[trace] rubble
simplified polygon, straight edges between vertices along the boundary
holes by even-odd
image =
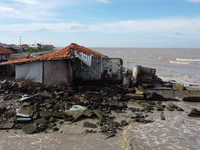
[[[89,85],[73,85],[65,84],[46,86],[46,87],[40,84],[35,87],[23,86],[18,82],[5,80],[0,83],[0,93],[3,97],[3,102],[5,106],[0,106],[0,129],[21,129],[28,134],[43,132],[49,133],[60,130],[58,125],[62,126],[65,121],[71,122],[71,126],[82,119],[93,119],[97,120],[97,123],[91,123],[90,121],[86,121],[83,123],[83,127],[90,128],[97,128],[99,132],[105,135],[107,139],[116,135],[118,131],[130,123],[127,119],[141,123],[150,123],[154,122],[154,118],[146,114],[153,113],[158,111],[162,111],[161,115],[161,120],[166,120],[163,111],[167,110],[174,111],[172,110],[183,111],[185,110],[170,101],[180,101],[175,98],[174,91],[177,91],[177,89],[186,90],[184,86],[174,85],[171,83],[165,83],[155,75],[156,70],[152,68],[148,68],[137,65],[133,72],[128,69],[124,74],[124,79],[121,85],[120,83],[113,84],[105,84],[97,86]],[[198,110],[193,110],[188,116],[198,116]],[[183,101],[190,99],[196,100],[199,97],[184,97]],[[129,104],[131,102],[137,103],[140,107],[134,106],[130,107]],[[125,117],[118,122],[116,121],[119,114]],[[96,133],[96,131],[91,130],[87,130],[87,133]],[[129,111],[130,115],[124,115]],[[163,102],[167,103],[167,105],[162,103]],[[113,115],[114,113],[118,115]]]
[[[199,110],[195,108],[193,108],[189,114],[188,115],[188,116],[193,117],[200,117],[200,110]]]
[[[198,96],[189,96],[187,97],[183,97],[182,101],[189,102],[200,102],[200,97]]]

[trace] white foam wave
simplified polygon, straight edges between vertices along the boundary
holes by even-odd
[[[187,62],[200,62],[200,59],[186,59],[176,58],[176,61]]]
[[[169,63],[174,64],[183,64],[184,65],[191,64],[191,62],[176,61],[170,60]]]

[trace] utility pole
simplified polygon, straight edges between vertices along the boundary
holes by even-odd
[[[20,37],[20,47],[21,45],[21,35]]]

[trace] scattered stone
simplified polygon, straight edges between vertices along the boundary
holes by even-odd
[[[166,119],[163,112],[161,114],[161,120],[166,120]]]
[[[126,120],[122,120],[121,122],[121,126],[126,126],[130,124],[126,121]]]
[[[188,115],[188,116],[193,117],[200,117],[200,110],[198,110],[195,108],[193,108],[189,114]]]
[[[144,95],[131,93],[129,93],[124,96],[127,98],[137,100],[144,100]]]
[[[177,111],[184,111],[184,109],[180,107],[179,108],[178,106]]]
[[[84,122],[83,127],[92,128],[97,128],[97,125],[94,124],[89,122]]]
[[[22,130],[27,134],[31,134],[37,131],[37,127],[36,126],[32,124],[27,124],[29,125],[24,126]]]

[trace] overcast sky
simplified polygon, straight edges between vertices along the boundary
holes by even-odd
[[[20,44],[20,35],[23,44],[27,43],[28,44],[37,43],[52,44],[59,47],[63,47],[73,43],[89,47],[137,47],[166,48],[200,48],[200,0],[0,0],[0,42],[10,44],[12,43],[16,44]]]

